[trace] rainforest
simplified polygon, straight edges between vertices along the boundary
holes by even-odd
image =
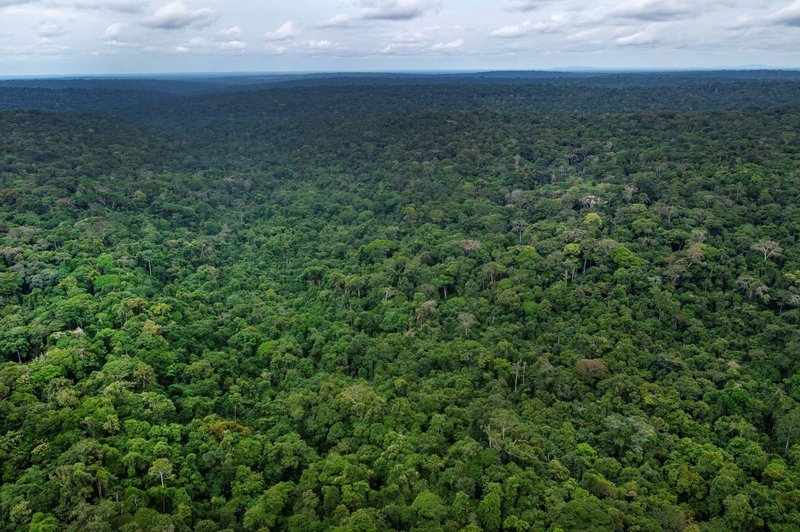
[[[302,531],[794,531],[800,521],[800,71],[710,71],[706,72],[277,75],[0,80],[0,530],[151,531],[281,530]]]

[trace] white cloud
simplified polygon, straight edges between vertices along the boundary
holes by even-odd
[[[105,41],[106,44],[118,48],[124,48],[137,47],[141,45],[137,42],[131,41],[115,40],[113,39]]]
[[[491,32],[490,35],[494,37],[507,38],[515,38],[520,37],[534,33],[553,33],[559,31],[565,27],[569,21],[566,16],[559,14],[553,14],[549,19],[534,23],[530,20],[514,25],[502,27]]]
[[[349,27],[353,25],[354,19],[351,15],[343,14],[338,14],[316,25],[317,28],[334,28]]]
[[[521,11],[532,11],[540,8],[553,1],[554,0],[518,0],[511,2],[510,7],[512,10]]]
[[[443,44],[442,42],[433,45],[430,49],[437,50],[453,50],[461,48],[464,44],[465,40],[460,38]]]
[[[283,24],[276,30],[265,33],[265,38],[271,41],[285,41],[290,40],[296,37],[297,33],[295,29],[294,23],[290,20]]]
[[[423,47],[421,42],[391,42],[379,51],[379,53],[387,55],[411,55],[419,52]]]
[[[241,28],[237,25],[238,26],[234,26],[222,29],[217,32],[217,35],[221,37],[236,38],[241,36],[242,32]]]
[[[65,33],[63,27],[53,23],[48,23],[40,27],[38,31],[38,36],[45,38],[51,38],[63,36]]]
[[[147,2],[143,0],[66,0],[64,1],[55,1],[54,5],[79,9],[98,10],[105,10],[126,13],[140,13],[145,7]]]
[[[531,20],[527,20],[519,24],[501,27],[491,32],[490,36],[505,38],[513,38],[520,37],[528,33],[532,24]]]
[[[111,40],[115,39],[119,37],[122,31],[128,24],[121,22],[115,22],[108,26],[103,33],[102,38],[105,40]]]
[[[108,45],[120,48],[130,47],[139,45],[139,43],[134,41],[129,40],[123,37],[124,30],[129,24],[122,22],[116,22],[111,24],[106,28],[101,37],[104,42]]]
[[[210,39],[203,37],[197,36],[179,44],[178,47],[190,51],[196,52],[229,51],[237,51],[244,50],[247,46],[246,42],[236,39],[224,39],[220,40],[217,35],[215,38]]]
[[[162,7],[155,11],[153,15],[146,17],[143,21],[144,25],[152,28],[172,30],[190,27],[201,28],[206,27],[213,23],[217,18],[216,12],[208,8],[193,9],[189,7],[182,1],[178,0]]]
[[[27,4],[36,4],[43,3],[49,7],[66,8],[82,10],[103,10],[127,13],[137,13],[142,11],[146,5],[146,0],[48,0],[44,2],[40,0],[0,0],[0,8],[12,6],[19,6]]]
[[[442,4],[442,0],[361,0],[356,3],[362,9],[356,14],[337,14],[330,18],[316,24],[315,28],[349,28],[356,26],[358,22],[378,20],[393,21],[408,21],[422,17],[431,12],[440,9]]]
[[[669,0],[633,0],[618,7],[610,12],[619,17],[645,21],[666,21],[689,17],[696,13],[699,7],[703,7],[700,2],[693,2]]]
[[[29,57],[33,56],[50,57],[55,57],[59,56],[72,49],[66,46],[50,43],[33,45],[28,43],[20,45],[4,46],[0,46],[0,56],[10,56]]]
[[[795,2],[779,10],[769,17],[770,21],[776,24],[790,26],[800,27],[800,0],[796,0]]]
[[[624,46],[640,46],[651,45],[660,42],[656,31],[652,28],[648,28],[633,33],[616,38],[614,41],[617,45]]]
[[[185,60],[175,48],[185,48],[196,59],[192,66],[204,70],[263,69],[262,58],[270,54],[286,56],[273,62],[276,68],[349,70],[443,68],[521,69],[581,65],[603,67],[687,67],[759,64],[796,69],[800,44],[800,0],[507,0],[459,2],[455,0],[345,0],[330,3],[301,0],[280,4],[251,0],[0,0],[0,45],[14,51],[0,57],[0,71],[5,74],[122,72],[146,67],[164,71],[185,69]],[[89,55],[94,52],[115,58],[114,63],[96,61]],[[61,53],[59,61],[36,60],[49,54]],[[203,35],[204,41],[190,41],[190,37]],[[68,55],[54,45],[69,47]]]
[[[306,48],[312,50],[326,50],[335,48],[338,46],[335,42],[328,40],[311,40],[304,43]]]
[[[236,40],[228,40],[230,41],[225,41],[219,44],[219,48],[223,50],[241,50],[246,48],[246,43],[242,41]]]
[[[749,14],[744,14],[737,16],[733,22],[725,25],[725,27],[734,30],[739,30],[752,27],[760,22],[758,18],[753,16]]]
[[[366,20],[409,20],[421,17],[428,12],[441,8],[441,3],[439,0],[364,0],[361,5],[365,8],[360,17]]]
[[[560,14],[554,14],[547,20],[539,22],[534,27],[534,31],[541,33],[552,33],[557,32],[565,28],[569,24],[570,20],[567,16]]]

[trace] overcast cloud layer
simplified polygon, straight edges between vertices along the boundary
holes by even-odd
[[[383,0],[266,2],[258,0],[0,0],[0,76],[59,74],[91,74],[236,71],[321,71],[541,69],[579,66],[601,68],[699,68],[759,65],[800,68],[800,0],[497,0]]]

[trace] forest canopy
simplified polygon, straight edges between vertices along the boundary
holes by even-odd
[[[790,531],[800,529],[800,74],[711,72],[599,75],[512,73],[448,76],[340,76],[163,80],[37,80],[0,83],[0,530],[444,530]]]

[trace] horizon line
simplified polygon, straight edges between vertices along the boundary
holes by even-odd
[[[511,73],[592,74],[624,73],[636,74],[640,73],[743,72],[767,71],[772,72],[800,72],[800,67],[777,67],[766,65],[740,65],[738,66],[703,67],[600,67],[578,66],[523,69],[397,69],[375,70],[312,70],[234,71],[186,71],[152,72],[96,73],[36,74],[0,75],[0,80],[6,81],[25,79],[114,79],[137,78],[205,77],[283,76],[288,75],[294,76],[325,75],[335,76],[358,75],[441,75]]]

